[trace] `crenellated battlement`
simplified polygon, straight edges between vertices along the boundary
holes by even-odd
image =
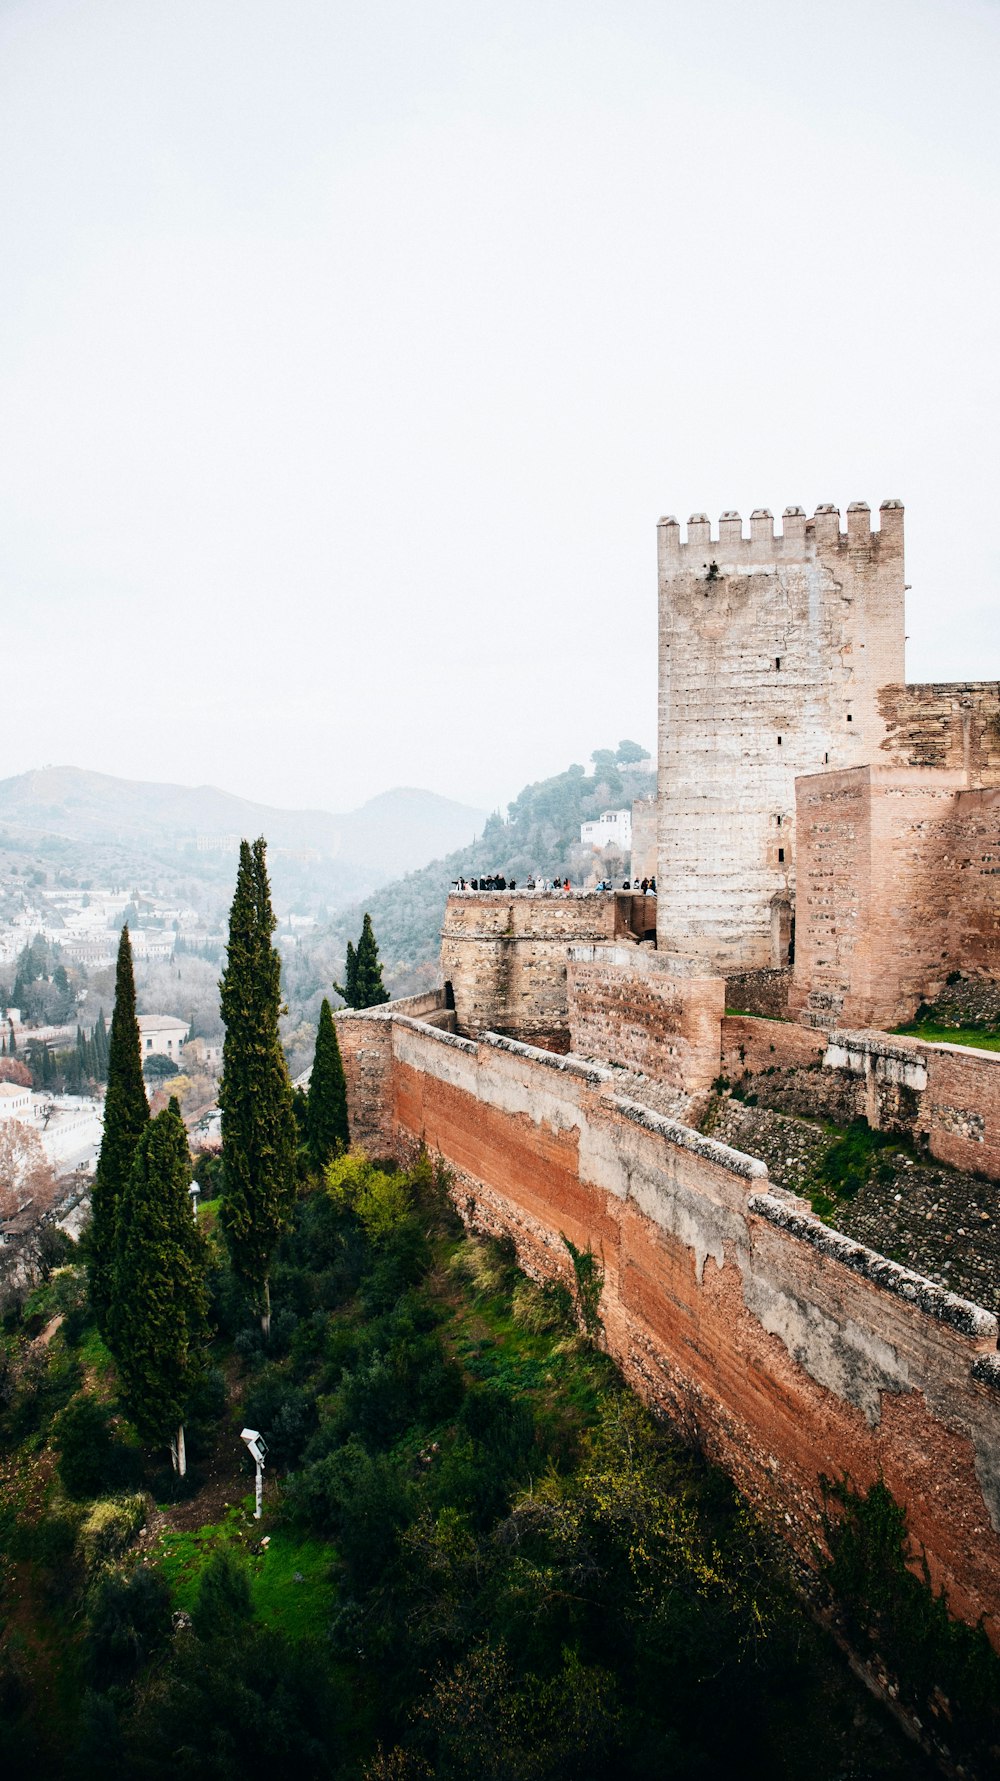
[[[741,515],[729,509],[721,515],[715,538],[707,513],[693,513],[688,520],[686,538],[682,540],[680,523],[672,514],[658,521],[658,552],[661,573],[667,576],[703,570],[714,560],[719,570],[804,562],[839,552],[884,558],[903,554],[903,502],[890,499],[881,502],[879,528],[873,531],[868,503],[853,501],[846,511],[846,531],[841,530],[840,510],[832,504],[820,504],[810,519],[799,505],[784,508],[781,531],[776,533],[773,513],[764,507],[751,513],[749,535],[744,533]]]

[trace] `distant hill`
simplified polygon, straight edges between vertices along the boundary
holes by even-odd
[[[436,980],[441,932],[447,894],[454,880],[495,872],[523,884],[530,873],[550,877],[567,876],[578,885],[593,866],[593,851],[580,845],[580,825],[610,807],[622,807],[656,792],[656,768],[652,760],[626,773],[617,769],[610,751],[603,751],[604,758],[589,776],[578,764],[558,775],[526,786],[508,806],[508,818],[490,815],[480,836],[472,843],[436,859],[345,908],[334,920],[334,931],[341,944],[357,937],[364,911],[370,912],[385,969],[385,980],[393,995],[409,994]]]
[[[336,861],[352,881],[374,884],[424,863],[427,859],[469,842],[482,829],[487,813],[427,791],[402,787],[381,794],[351,813],[337,814],[320,810],[286,810],[248,801],[210,786],[194,787],[126,780],[73,767],[53,767],[30,772],[0,782],[0,827],[21,841],[51,835],[79,843],[116,842],[134,847],[182,847],[233,835],[251,838],[263,833],[271,850],[318,855],[321,860]]]

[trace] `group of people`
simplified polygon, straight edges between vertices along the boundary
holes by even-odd
[[[519,887],[515,878],[507,880],[503,874],[491,874],[486,876],[466,880],[463,876],[452,882],[452,889],[460,891],[515,891]],[[571,891],[572,887],[568,876],[563,880],[542,877],[537,879],[532,873],[521,887],[526,890],[546,892]],[[656,895],[656,882],[655,877],[632,881],[627,879],[622,886],[623,890]],[[596,891],[611,891],[616,888],[611,880],[605,878],[595,886]]]
[[[638,880],[625,880],[622,885],[622,890],[656,895],[656,882],[655,877]],[[614,883],[609,879],[604,879],[595,886],[596,891],[611,891],[615,889]]]
[[[488,891],[514,891],[518,888],[517,881],[513,878],[508,881],[503,874],[467,879],[461,877],[456,881],[452,881],[452,888],[457,890]],[[534,875],[530,875],[522,888],[532,891],[570,891],[572,887],[568,876],[564,881],[552,880],[546,878],[536,879]]]

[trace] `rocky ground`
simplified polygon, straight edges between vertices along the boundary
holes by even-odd
[[[893,1144],[873,1154],[866,1178],[850,1198],[837,1195],[821,1178],[822,1161],[844,1135],[833,1128],[722,1096],[713,1100],[701,1128],[731,1146],[766,1161],[773,1182],[808,1198],[824,1192],[823,1216],[834,1228],[987,1309],[1000,1313],[1000,1186],[923,1159]]]

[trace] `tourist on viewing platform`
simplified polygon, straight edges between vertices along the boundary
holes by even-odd
[[[627,891],[631,889],[631,881],[626,879],[623,883],[623,890]]]

